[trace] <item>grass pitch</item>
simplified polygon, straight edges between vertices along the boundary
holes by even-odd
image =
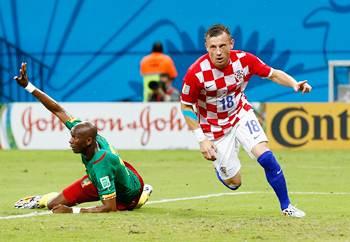
[[[146,183],[152,184],[154,188],[150,203],[136,211],[104,214],[78,214],[46,215],[26,218],[0,219],[0,241],[254,241],[258,240],[277,241],[350,241],[350,151],[286,151],[274,152],[284,170],[293,203],[307,212],[307,216],[302,219],[289,218],[281,216],[277,199],[265,179],[263,170],[256,161],[249,159],[245,154],[241,154],[242,163],[243,185],[238,191],[230,191],[217,180],[210,162],[203,159],[198,151],[176,150],[178,151],[120,151],[121,156],[132,163],[142,174]],[[84,168],[78,155],[74,155],[71,151],[0,151],[0,217],[30,213],[35,210],[21,210],[13,208],[14,201],[26,195],[37,194],[60,190],[84,174]],[[215,197],[203,197],[199,199],[189,200],[192,196],[225,193]],[[181,201],[164,200],[177,198],[187,198]]]

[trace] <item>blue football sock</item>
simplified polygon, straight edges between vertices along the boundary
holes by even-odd
[[[280,204],[282,210],[286,208],[287,208],[290,203],[289,197],[288,196],[288,192],[285,179],[282,170],[272,152],[270,151],[265,151],[258,159],[258,161],[265,171],[265,173],[267,180],[271,186],[274,190],[279,200]]]

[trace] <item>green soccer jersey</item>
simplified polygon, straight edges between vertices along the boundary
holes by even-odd
[[[84,156],[81,156],[86,169],[87,174],[92,183],[94,184],[98,191],[101,200],[111,199],[116,196],[118,201],[125,203],[131,202],[139,193],[141,186],[139,179],[132,171],[125,166],[123,161],[104,137],[97,135],[96,139],[99,149],[94,155],[91,160],[86,160]],[[75,119],[66,122],[65,124],[68,129],[70,129],[82,121]]]

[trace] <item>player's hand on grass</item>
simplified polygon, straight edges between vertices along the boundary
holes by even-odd
[[[14,78],[20,86],[24,87],[25,88],[28,84],[28,78],[26,68],[26,63],[22,63],[21,68],[19,71],[19,76],[15,76]]]
[[[52,210],[53,213],[72,213],[72,208],[65,205],[59,204],[55,206]]]
[[[303,80],[305,81],[301,81],[297,82],[296,86],[294,88],[295,91],[297,92],[301,91],[303,93],[307,93],[311,92],[312,89],[311,84],[310,86],[307,82],[307,80]]]
[[[216,146],[210,141],[206,139],[207,140],[203,140],[205,141],[200,142],[200,150],[202,154],[207,160],[211,160],[212,161],[216,160],[217,156],[216,150],[217,152]]]

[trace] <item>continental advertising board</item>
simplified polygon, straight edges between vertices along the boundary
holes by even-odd
[[[268,103],[266,106],[266,132],[268,136],[271,149],[288,148],[311,149],[350,149],[350,134],[349,127],[350,121],[349,117],[350,113],[350,105],[343,103],[309,103],[305,104],[301,103]]]

